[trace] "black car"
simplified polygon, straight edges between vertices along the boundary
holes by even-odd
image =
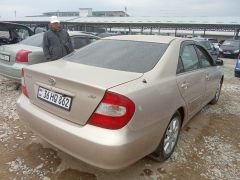
[[[24,39],[25,39],[30,36],[34,34],[34,32],[28,27],[20,24],[5,22],[0,22],[0,45],[10,44],[14,44],[19,42]]]
[[[222,45],[221,45],[219,49],[220,55],[222,57],[228,57],[237,58],[240,53],[240,40],[225,40]]]

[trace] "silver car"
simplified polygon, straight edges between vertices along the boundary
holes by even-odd
[[[21,80],[21,71],[23,67],[34,64],[45,62],[47,61],[43,53],[42,47],[43,33],[39,33],[28,38],[16,44],[8,45],[4,45],[0,46],[0,74],[6,77],[14,80],[18,82],[22,81]],[[74,49],[78,49],[98,39],[100,39],[96,36],[79,32],[69,32],[70,37],[73,44]]]
[[[209,103],[217,103],[224,77],[221,65],[224,63],[220,60],[214,61],[205,49],[191,40],[174,37],[158,36],[130,35],[128,36],[116,36],[105,38],[89,45],[59,60],[35,65],[24,68],[22,72],[22,93],[17,103],[17,109],[21,120],[25,121],[39,136],[60,149],[91,165],[105,169],[118,169],[126,167],[149,154],[156,159],[162,161],[168,159],[173,152],[176,145],[181,127],[185,124],[204,106]]]

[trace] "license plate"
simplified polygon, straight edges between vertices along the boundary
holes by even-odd
[[[42,87],[40,87],[39,86],[38,91],[37,97],[40,99],[57,106],[66,110],[70,111],[71,107],[72,99],[72,97],[49,90]]]
[[[0,55],[0,59],[6,61],[10,61],[10,56],[9,55],[1,54]]]

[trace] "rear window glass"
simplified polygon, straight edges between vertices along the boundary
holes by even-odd
[[[29,45],[33,46],[40,47],[42,46],[43,36],[44,33],[41,33],[31,36],[24,40],[18,43],[21,43],[19,44]]]
[[[65,57],[65,59],[74,62],[87,65],[117,70],[132,72],[144,73],[151,70],[158,62],[166,50],[168,46],[168,44],[153,43],[145,42],[130,41],[110,40],[100,40],[87,46],[73,53],[69,56]]]
[[[230,46],[239,47],[240,45],[240,41],[231,41],[228,40],[224,41],[225,42],[221,45]]]

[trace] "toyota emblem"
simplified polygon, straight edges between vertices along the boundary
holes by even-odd
[[[50,84],[50,85],[54,86],[56,84],[56,80],[53,78],[49,78],[48,81]]]

